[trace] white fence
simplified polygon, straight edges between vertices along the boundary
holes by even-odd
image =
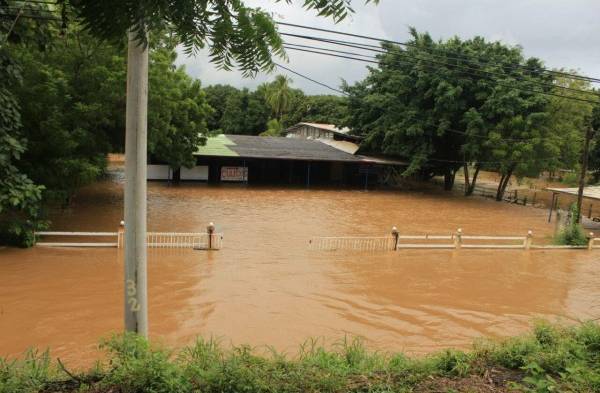
[[[347,236],[343,237],[314,237],[309,240],[309,248],[313,250],[333,251],[340,250],[371,251],[390,251],[406,249],[522,249],[526,250],[533,249],[586,249],[590,250],[600,248],[596,243],[600,242],[600,238],[595,238],[591,232],[588,237],[588,244],[583,246],[573,246],[551,245],[542,244],[538,245],[533,245],[533,234],[530,230],[525,236],[498,236],[476,235],[464,235],[461,229],[449,235],[400,235],[394,227],[391,235],[379,237]]]
[[[70,241],[39,241],[35,244],[39,246],[56,247],[105,247],[122,248],[124,244],[124,231],[112,232],[76,232],[42,231],[35,233],[36,237],[51,237],[66,238]],[[190,248],[200,250],[219,250],[222,246],[224,236],[220,233],[188,233],[166,232],[147,232],[147,247],[152,248]],[[110,242],[104,242],[97,239],[109,238]],[[95,241],[71,241],[74,239],[83,239]]]
[[[319,250],[332,251],[344,249],[345,250],[367,251],[394,250],[395,239],[389,236],[385,237],[356,237],[318,237],[314,238],[309,241],[309,247],[314,250]]]

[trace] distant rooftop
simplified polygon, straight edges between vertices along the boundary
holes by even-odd
[[[300,122],[286,129],[285,132],[288,133],[298,128],[305,126],[311,127],[331,132],[335,134],[342,135],[347,138],[355,140],[359,140],[362,138],[350,134],[351,130],[347,127],[341,128],[336,127],[334,124],[316,123],[306,122]]]
[[[297,124],[300,125],[305,125],[330,131],[345,134],[346,134],[351,130],[347,127],[345,127],[341,129],[336,127],[334,124],[315,123],[305,122],[301,122]]]

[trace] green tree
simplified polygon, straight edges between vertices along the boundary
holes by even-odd
[[[166,44],[152,50],[150,56],[148,125],[149,123],[148,148],[149,153],[159,160],[168,163],[174,170],[183,167],[191,167],[195,165],[195,158],[193,154],[196,150],[198,145],[204,142],[207,134],[206,119],[212,110],[207,103],[199,81],[192,80],[186,73],[183,67],[175,68],[174,64],[177,55],[172,45]]]
[[[217,84],[205,87],[204,90],[207,102],[213,110],[207,119],[207,126],[210,131],[216,131],[221,129],[221,120],[225,111],[227,101],[231,96],[240,94],[240,90],[232,86],[228,85]]]
[[[283,75],[277,75],[275,80],[267,85],[266,93],[266,102],[270,105],[272,112],[272,116],[280,122],[283,116],[288,112],[290,108],[292,92],[290,87],[291,79]]]
[[[31,246],[35,241],[33,231],[44,227],[45,223],[40,217],[43,186],[36,185],[19,166],[23,163],[23,155],[26,151],[27,142],[23,135],[21,109],[18,98],[15,92],[23,82],[21,66],[13,57],[9,47],[14,46],[22,47],[29,46],[43,50],[50,40],[51,34],[49,27],[43,20],[31,18],[16,20],[11,11],[16,4],[12,1],[0,1],[0,25],[0,244],[6,244],[22,246]],[[38,14],[46,5],[34,4],[31,8],[31,15]]]
[[[268,121],[267,126],[267,130],[261,133],[260,136],[281,136],[281,134],[283,130],[283,128],[277,119],[272,119]]]
[[[578,167],[581,155],[585,133],[588,127],[594,106],[591,103],[553,96],[549,98],[548,111],[550,118],[549,125],[551,133],[551,137],[555,139],[553,143],[560,147],[560,152],[555,162],[551,163],[558,169],[574,169]],[[592,92],[590,84],[582,80],[564,77],[557,77],[555,83],[557,86],[555,93],[565,96],[586,99],[594,99],[591,94],[568,91],[559,88],[562,87]],[[558,70],[562,72],[567,72],[564,70]],[[575,74],[575,71],[568,71]]]
[[[101,42],[73,26],[64,39],[56,40],[45,51],[23,46],[13,48],[12,55],[23,67],[23,83],[16,91],[21,108],[23,121],[23,134],[28,142],[28,149],[24,154],[20,166],[35,182],[46,187],[45,198],[66,203],[77,189],[96,180],[104,172],[106,152],[122,148],[125,84],[124,60],[120,48]],[[119,144],[113,149],[111,140]]]
[[[421,34],[411,29],[412,39],[406,49],[384,43],[385,52],[379,56],[379,67],[371,69],[367,79],[352,86],[344,86],[348,94],[348,116],[344,123],[365,138],[361,148],[365,150],[397,156],[410,161],[404,175],[419,175],[426,178],[436,175],[444,175],[446,189],[452,188],[457,171],[464,166],[466,193],[472,192],[479,170],[484,167],[501,172],[502,180],[496,198],[501,199],[511,175],[529,173],[541,169],[551,150],[543,138],[547,132],[546,98],[531,88],[532,83],[552,81],[540,76],[541,63],[535,59],[525,59],[519,47],[511,48],[498,43],[489,43],[479,37],[464,41],[457,38],[436,42],[427,34]],[[517,71],[521,65],[527,66],[532,72]],[[476,167],[474,175],[468,172],[469,167]]]
[[[120,41],[129,30],[133,28],[141,42],[146,42],[146,36],[139,26],[147,26],[150,31],[173,31],[187,52],[192,53],[208,45],[210,49],[210,59],[223,69],[239,68],[247,75],[252,75],[261,70],[269,70],[273,69],[272,54],[284,57],[283,42],[270,15],[262,9],[249,7],[241,0],[224,1],[218,0],[183,0],[167,1],[151,0],[147,1],[129,0],[73,0],[69,3],[89,30],[100,37]],[[316,11],[319,16],[332,18],[336,21],[344,20],[352,10],[350,0],[304,0],[300,2],[304,8]],[[379,0],[365,0],[375,3]],[[277,3],[282,0],[272,0]],[[293,0],[286,0],[288,4]]]
[[[11,90],[22,81],[18,66],[14,63],[4,47],[0,47],[0,244],[12,244],[26,246],[33,244],[34,240],[32,232],[42,225],[39,219],[43,186],[35,185],[29,177],[17,168],[25,149],[25,141],[20,133],[21,125],[20,109],[16,98]]]

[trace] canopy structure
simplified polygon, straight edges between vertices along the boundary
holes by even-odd
[[[553,193],[552,200],[550,207],[548,222],[552,221],[551,220],[553,210],[557,204],[558,200],[558,194],[564,194],[574,196],[578,196],[579,187],[567,188],[563,188],[549,187],[545,189]],[[588,186],[583,188],[583,198],[591,199],[600,201],[600,186]],[[590,212],[591,214],[591,207]]]
[[[583,193],[583,197],[589,199],[600,200],[600,186],[589,186],[584,188]],[[577,196],[578,194],[578,190],[577,186],[572,188],[547,188],[545,189],[552,192],[555,194],[559,193],[572,195]]]

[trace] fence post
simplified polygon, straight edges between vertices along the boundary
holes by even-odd
[[[456,249],[460,249],[461,248],[462,240],[462,230],[460,227],[457,231],[454,241],[454,244]]]
[[[528,232],[524,242],[524,246],[525,250],[529,250],[531,248],[533,237],[533,232],[530,230],[528,230]]]
[[[124,233],[125,221],[121,220],[119,224],[118,232],[117,237],[117,248],[122,248],[123,246]]]
[[[594,233],[592,232],[590,232],[588,236],[588,250],[592,250],[593,249],[594,241]]]
[[[211,250],[212,248],[212,239],[215,228],[213,221],[212,223],[211,221],[207,227],[208,241],[208,250]]]
[[[394,239],[394,251],[397,251],[398,247],[399,238],[399,234],[398,230],[394,225],[391,232]]]
[[[588,218],[591,219],[592,217],[592,212],[593,204],[590,203],[588,213]]]

